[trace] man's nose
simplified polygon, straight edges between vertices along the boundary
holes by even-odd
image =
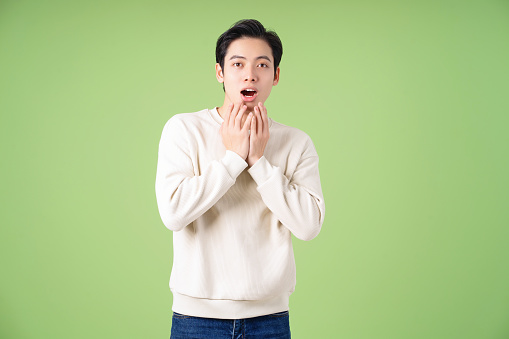
[[[247,82],[252,82],[257,80],[255,71],[253,69],[249,68],[247,69],[246,70],[246,74],[245,72],[244,80]]]

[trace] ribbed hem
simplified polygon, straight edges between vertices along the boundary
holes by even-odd
[[[198,317],[225,319],[239,319],[255,317],[289,310],[289,299],[290,293],[267,299],[261,300],[231,300],[217,299],[195,298],[172,291],[173,295],[173,305],[172,310],[178,313]]]

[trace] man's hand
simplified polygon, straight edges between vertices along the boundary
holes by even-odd
[[[256,115],[250,120],[251,129],[249,140],[249,152],[247,158],[247,162],[250,167],[256,163],[264,154],[264,151],[268,141],[269,137],[269,125],[266,107],[260,102],[254,109]],[[248,122],[246,119],[246,124]]]
[[[221,126],[220,131],[223,143],[227,150],[235,151],[242,159],[246,160],[249,152],[250,143],[249,134],[249,128],[254,114],[250,113],[242,127],[242,117],[248,107],[242,104],[243,103],[234,105],[233,103],[227,106],[224,120]]]

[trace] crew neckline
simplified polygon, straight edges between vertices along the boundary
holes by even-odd
[[[219,124],[221,125],[222,124],[224,120],[220,115],[217,109],[219,107],[214,107],[213,109],[209,109],[208,111],[212,118],[214,120]],[[273,120],[269,117],[268,117],[269,123],[269,130],[271,126],[272,128]]]

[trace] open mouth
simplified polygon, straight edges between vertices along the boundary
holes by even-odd
[[[256,95],[257,91],[249,89],[245,89],[247,90],[243,90],[242,89],[241,94],[244,96],[248,98],[254,97]]]
[[[245,102],[249,102],[254,101],[257,95],[257,91],[253,89],[245,89],[241,91],[242,100]]]

